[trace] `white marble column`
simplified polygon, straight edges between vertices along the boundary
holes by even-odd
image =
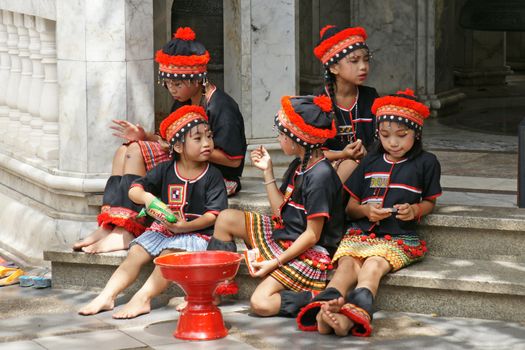
[[[8,38],[7,28],[6,24],[7,20],[4,20],[5,12],[4,10],[0,10],[0,86],[5,87],[0,89],[0,144],[4,142],[5,134],[7,130],[9,122],[9,110],[6,99],[8,83],[9,83],[10,65],[10,61],[7,44]]]
[[[23,154],[27,153],[28,149],[29,134],[31,130],[30,125],[31,117],[28,111],[29,97],[29,91],[31,86],[32,76],[32,64],[30,59],[29,46],[29,32],[27,27],[28,15],[22,15],[22,23],[17,27],[19,37],[18,46],[21,63],[21,74],[20,83],[18,89],[17,104],[19,112],[20,127],[16,131],[16,135],[17,145],[14,150],[16,153]]]
[[[32,64],[32,77],[31,86],[29,91],[30,101],[29,99],[28,112],[30,113],[31,117],[30,125],[31,129],[28,142],[30,154],[32,155],[36,155],[43,135],[43,122],[40,115],[40,108],[42,88],[43,87],[44,73],[42,62],[40,35],[36,28],[36,18],[28,15],[29,19],[27,23],[30,37],[30,46],[29,44],[30,57]]]
[[[235,98],[241,107],[246,127],[246,137],[251,138],[265,138],[274,137],[275,133],[272,129],[274,116],[280,105],[281,95],[295,95],[298,91],[298,10],[298,1],[294,0],[257,1],[226,0],[224,4],[224,37],[229,39],[224,41],[225,63],[225,90]]]
[[[5,143],[9,146],[14,146],[16,139],[16,130],[18,130],[19,124],[19,114],[17,102],[18,93],[18,89],[20,81],[21,65],[18,48],[18,33],[17,26],[21,24],[22,15],[20,14],[6,11],[8,16],[4,16],[5,24],[7,25],[8,37],[8,53],[10,58],[11,64],[9,79],[7,87],[7,92],[6,101],[9,108],[9,122],[5,138]]]
[[[60,132],[60,151],[59,158],[60,170],[81,173],[110,173],[113,154],[123,140],[115,138],[109,128],[112,119],[123,119],[144,125],[149,131],[153,131],[154,122],[153,95],[155,80],[153,57],[153,0],[142,1],[138,0],[57,0],[57,39],[59,76]]]
[[[43,124],[42,128],[43,134],[37,153],[39,157],[45,160],[56,160],[58,157],[59,139],[58,130],[58,92],[57,71],[56,48],[55,30],[56,22],[38,17],[36,23],[37,30],[40,34],[42,63],[44,70],[44,77],[39,109]]]

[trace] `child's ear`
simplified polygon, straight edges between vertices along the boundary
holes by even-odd
[[[173,150],[177,153],[181,154],[183,150],[183,146],[182,142],[179,141],[177,142],[173,145]]]
[[[337,62],[336,64],[331,65],[329,68],[329,70],[332,74],[337,75],[339,70],[339,68],[338,70],[339,66]]]

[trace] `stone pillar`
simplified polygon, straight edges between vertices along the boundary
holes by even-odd
[[[38,18],[36,23],[38,32],[40,33],[42,63],[44,71],[44,77],[40,99],[39,111],[43,122],[42,128],[43,134],[37,152],[38,156],[46,161],[57,160],[58,156],[59,143],[58,126],[58,91],[57,72],[56,49],[56,43],[55,32],[56,22],[41,18]]]
[[[28,111],[29,99],[30,95],[29,94],[32,78],[32,64],[29,55],[29,40],[28,21],[31,16],[23,15],[21,24],[17,27],[19,37],[18,46],[21,63],[21,74],[20,83],[18,89],[17,104],[19,112],[20,127],[16,131],[16,139],[18,145],[24,145],[24,147],[16,147],[15,149],[16,153],[25,153],[29,139],[31,117]]]
[[[275,133],[272,129],[274,117],[280,105],[280,98],[284,95],[293,95],[298,93],[298,8],[296,0],[258,1],[226,0],[224,4],[224,14],[225,90],[234,97],[239,104],[245,120],[247,138],[263,138],[274,137]]]
[[[8,36],[8,52],[11,63],[11,67],[7,89],[6,101],[9,108],[9,119],[10,119],[5,137],[5,143],[9,146],[14,146],[16,139],[16,130],[18,130],[19,124],[19,114],[17,102],[18,93],[19,89],[18,89],[20,81],[21,65],[20,57],[18,55],[18,33],[17,26],[21,24],[22,15],[17,13],[6,11],[7,16],[4,15],[4,22],[7,26]]]
[[[114,137],[109,127],[112,119],[126,119],[133,123],[139,123],[152,132],[154,119],[153,104],[154,75],[153,66],[153,0],[115,0],[111,1],[97,0],[57,0],[57,31],[60,126],[60,142],[59,167],[61,171],[87,173],[110,173],[113,153],[122,141]]]
[[[6,88],[0,89],[0,143],[4,143],[5,136],[9,122],[9,109],[7,105],[6,97],[8,89],[7,89],[9,81],[10,67],[10,60],[7,43],[8,40],[7,25],[8,20],[4,20],[4,16],[7,17],[8,12],[0,9],[0,86],[4,86]]]
[[[501,85],[505,83],[506,76],[513,73],[510,68],[505,63],[505,32],[499,32],[477,31],[476,30],[463,30],[464,50],[462,57],[455,72],[456,84],[465,86],[488,85]]]
[[[506,63],[513,69],[525,70],[525,33],[521,32],[506,32],[506,46],[507,52]]]
[[[44,77],[44,72],[42,62],[40,35],[36,28],[36,21],[35,17],[31,16],[28,22],[28,27],[30,39],[30,43],[29,47],[30,53],[30,57],[32,64],[32,77],[31,86],[29,91],[30,101],[29,99],[28,111],[32,117],[30,124],[31,130],[29,138],[30,154],[32,155],[36,155],[43,135],[43,122],[40,115],[41,96]]]
[[[464,98],[464,94],[454,89],[453,74],[447,62],[440,62],[441,56],[438,52],[442,51],[450,54],[449,50],[444,45],[450,43],[447,38],[451,35],[439,25],[448,18],[452,0],[416,0],[397,0],[375,1],[351,0],[351,24],[363,26],[369,35],[367,43],[374,55],[371,64],[371,74],[366,84],[376,88],[380,94],[392,93],[400,89],[411,88],[432,107],[432,116],[448,111],[455,105]]]

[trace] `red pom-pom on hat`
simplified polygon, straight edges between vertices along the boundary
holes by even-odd
[[[320,37],[321,39],[326,31],[327,30],[331,28],[335,27],[335,25],[327,25],[321,29],[320,32]]]
[[[410,96],[415,97],[415,94],[413,90],[408,88],[407,87],[404,91],[400,91],[402,90],[396,92],[396,94],[400,94]]]
[[[175,33],[174,36],[175,39],[179,39],[187,41],[191,41],[195,40],[196,36],[195,32],[189,27],[179,27]]]
[[[327,96],[323,95],[318,96],[314,97],[313,102],[318,106],[319,106],[322,111],[327,113],[332,111],[332,103],[331,99]]]

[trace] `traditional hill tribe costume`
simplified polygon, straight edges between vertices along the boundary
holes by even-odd
[[[440,165],[434,154],[422,151],[411,156],[409,151],[406,158],[396,162],[389,161],[383,152],[375,152],[366,156],[352,175],[345,183],[345,190],[360,203],[380,204],[384,208],[391,208],[396,204],[417,204],[424,200],[433,200],[441,195],[440,178]],[[404,221],[396,219],[394,214],[377,223],[372,223],[365,217],[350,223],[333,259],[334,265],[342,256],[349,256],[362,260],[374,256],[383,257],[391,266],[393,272],[423,259],[427,249],[425,241],[420,240],[416,230],[421,214],[421,209],[418,204],[419,217],[412,221]],[[376,99],[372,108],[377,117],[377,123],[392,122],[402,123],[416,132],[416,138],[420,138],[424,119],[428,117],[429,111],[426,106],[415,100],[413,92],[407,89],[394,95]],[[370,324],[372,315],[373,295],[368,288],[359,288],[346,295],[346,303],[340,312],[350,318],[355,324],[351,331],[354,336],[369,336],[372,329]],[[317,330],[316,316],[323,301],[336,299],[342,295],[334,288],[328,288],[317,296],[312,303],[303,308],[296,319],[301,330]]]
[[[156,60],[159,64],[159,79],[203,79],[203,93],[200,103],[205,109],[209,119],[209,124],[213,133],[215,148],[221,150],[230,160],[241,159],[241,164],[235,168],[217,164],[215,165],[223,175],[229,195],[236,194],[241,188],[240,178],[242,174],[247,146],[245,136],[243,119],[237,103],[226,93],[214,86],[212,91],[206,91],[207,83],[206,74],[207,64],[210,57],[204,46],[199,42],[195,41],[195,34],[189,27],[177,31],[173,40],[166,44],[156,55]],[[191,103],[191,101],[183,102],[175,101],[172,107],[172,112],[183,105]]]
[[[325,69],[325,87],[319,92],[329,96],[333,103],[336,123],[338,129],[337,136],[328,140],[322,148],[333,151],[339,151],[343,150],[345,146],[360,139],[367,150],[372,145],[375,140],[375,118],[371,110],[372,105],[378,94],[374,88],[360,85],[357,86],[357,94],[353,106],[349,109],[340,106],[336,103],[335,92],[335,77],[330,71],[330,67],[338,62],[352,52],[359,49],[364,49],[368,51],[368,47],[365,41],[367,37],[365,29],[360,27],[348,28],[342,30],[335,26],[330,25],[323,28],[320,33],[321,38],[314,50],[314,54],[321,62]]]
[[[343,222],[342,193],[342,185],[330,162],[324,157],[307,167],[312,152],[321,147],[328,137],[333,137],[336,131],[331,112],[331,101],[326,97],[303,96],[295,97],[284,96],[281,101],[282,106],[274,120],[276,128],[305,149],[305,154],[302,164],[300,158],[292,161],[284,177],[280,190],[284,197],[278,216],[272,217],[252,212],[245,212],[246,229],[250,247],[259,249],[261,256],[266,260],[278,258],[306,230],[308,218],[326,217],[320,238],[316,245],[294,259],[274,270],[270,275],[288,289],[281,292],[281,306],[280,315],[289,315],[288,308],[293,307],[297,293],[286,293],[291,291],[302,292],[311,297],[311,293],[325,289],[328,271],[332,269],[331,259],[341,238],[341,226]],[[218,250],[237,251],[234,241],[225,242],[212,237],[207,250]]]
[[[207,213],[218,215],[220,211],[227,208],[227,195],[221,172],[212,165],[208,164],[200,175],[193,179],[184,178],[177,170],[177,160],[173,160],[163,162],[152,169],[143,177],[133,182],[132,187],[138,186],[159,198],[168,205],[169,209],[185,221],[191,221]],[[130,243],[139,244],[152,256],[158,256],[164,249],[180,249],[190,251],[201,251],[206,250],[207,244],[213,232],[213,226],[191,233],[174,234],[161,223],[156,220],[144,233]],[[179,141],[183,142],[185,134],[196,125],[207,123],[208,119],[203,108],[199,106],[184,106],[168,116],[160,125],[160,132],[163,138],[168,140],[172,148],[175,143]]]
[[[220,165],[215,165],[221,172],[230,195],[240,191],[240,177],[243,169],[246,144],[243,119],[238,107],[234,100],[224,93],[218,90],[213,93],[208,102],[204,97],[205,89],[207,82],[207,66],[210,56],[204,45],[195,40],[195,33],[188,27],[178,29],[171,40],[162,49],[157,51],[155,59],[159,64],[159,82],[169,79],[180,80],[203,80],[203,94],[202,103],[207,111],[210,126],[213,132],[215,147],[221,149],[230,159],[242,159],[241,165],[236,168],[232,168]],[[111,230],[115,226],[123,227],[137,237],[144,231],[150,222],[145,218],[136,217],[142,207],[133,203],[128,197],[129,188],[133,181],[141,177],[133,174],[126,174],[122,176],[112,176],[108,179],[104,192],[102,209],[97,219],[99,225]],[[169,152],[159,142],[151,141],[132,141],[137,143],[140,147],[147,171],[159,164],[170,159]]]

